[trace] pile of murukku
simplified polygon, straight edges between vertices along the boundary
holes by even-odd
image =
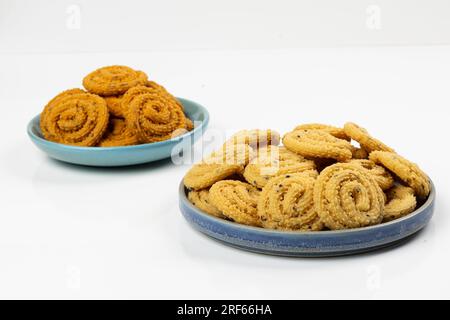
[[[430,179],[418,166],[398,154],[391,148],[370,135],[366,129],[349,122],[342,128],[319,124],[304,124],[285,134],[280,145],[280,136],[275,130],[243,130],[233,135],[221,148],[194,165],[185,175],[184,182],[190,202],[206,213],[216,217],[251,226],[290,231],[315,231],[359,228],[391,221],[409,214],[427,200],[431,187]]]
[[[193,129],[194,123],[185,115],[182,104],[162,86],[153,81],[149,81],[146,73],[124,66],[107,66],[96,70],[88,74],[83,80],[85,90],[76,88],[64,91],[56,96],[45,106],[40,118],[40,125],[44,138],[50,141],[64,144],[80,146],[116,147],[163,141],[182,134]]]

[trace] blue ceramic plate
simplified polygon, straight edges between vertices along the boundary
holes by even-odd
[[[107,167],[135,165],[154,161],[171,157],[172,148],[178,144],[183,139],[190,137],[190,143],[194,143],[202,134],[205,130],[209,121],[209,115],[206,109],[200,105],[192,101],[186,99],[178,98],[184,108],[186,114],[193,122],[198,121],[202,123],[196,126],[195,129],[181,136],[165,141],[132,146],[116,147],[80,147],[61,144],[48,141],[43,138],[39,123],[40,115],[33,118],[28,125],[27,130],[29,136],[35,145],[49,156],[55,159],[70,163],[82,165]]]
[[[305,257],[318,257],[347,255],[370,251],[393,245],[405,240],[426,226],[433,214],[435,197],[435,191],[434,184],[426,202],[409,215],[396,220],[378,225],[362,228],[334,231],[306,232],[299,232],[279,231],[247,226],[228,221],[211,216],[192,205],[187,198],[187,191],[182,181],[179,188],[179,203],[181,211],[186,220],[197,230],[228,245],[242,249],[255,252],[274,255]]]

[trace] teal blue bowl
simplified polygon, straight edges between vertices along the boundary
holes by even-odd
[[[36,146],[50,157],[64,162],[81,165],[105,167],[125,166],[141,164],[155,161],[171,157],[173,148],[180,143],[188,141],[192,145],[204,132],[209,122],[209,113],[204,107],[197,103],[183,98],[178,98],[184,107],[185,113],[192,121],[196,123],[196,127],[191,131],[178,137],[165,141],[132,146],[116,147],[82,147],[66,145],[52,142],[44,139],[39,124],[40,116],[38,115],[31,120],[27,127],[27,132],[30,138]]]
[[[187,195],[188,191],[181,180],[179,187],[179,207],[184,217],[193,228],[216,240],[230,246],[243,250],[272,255],[298,257],[324,257],[350,255],[372,251],[401,244],[412,238],[415,234],[425,227],[433,216],[435,199],[435,188],[433,183],[431,192],[426,201],[413,212],[396,220],[373,226],[345,230],[309,232],[281,231],[252,227],[221,219],[208,214],[196,207],[190,202]]]

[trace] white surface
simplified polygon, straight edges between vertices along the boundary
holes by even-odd
[[[0,104],[2,112],[0,160],[0,298],[450,298],[449,204],[450,186],[448,139],[450,64],[450,47],[410,48],[310,49],[279,51],[252,51],[97,54],[45,54],[21,55],[5,54],[0,56]],[[417,237],[405,245],[391,250],[342,258],[316,259],[290,259],[253,254],[226,247],[198,233],[189,227],[178,210],[177,186],[188,167],[163,162],[130,168],[103,169],[72,166],[51,160],[34,147],[26,135],[26,124],[52,96],[64,89],[79,86],[83,76],[95,67],[115,63],[126,64],[146,71],[177,95],[198,101],[209,109],[211,116],[210,127],[232,133],[233,129],[270,127],[283,132],[302,122],[321,122],[340,125],[349,120],[359,122],[402,154],[418,163],[434,180],[438,192],[435,215],[430,225]]]

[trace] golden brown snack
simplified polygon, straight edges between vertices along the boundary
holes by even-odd
[[[287,230],[314,231],[318,231],[322,229],[323,225],[319,217],[315,211],[313,195],[315,179],[307,175],[300,173],[292,173],[294,174],[281,175],[271,179],[263,188],[258,201],[258,214],[264,228]]]
[[[157,93],[163,96],[167,99],[170,100],[176,104],[183,109],[183,105],[181,103],[176,97],[171,94],[161,85],[153,81],[148,81],[145,86],[155,91],[155,93]]]
[[[403,157],[395,153],[382,151],[375,151],[370,154],[369,159],[376,163],[380,164],[392,172],[415,191],[416,195],[423,198],[428,196],[430,192],[430,182],[428,178],[424,172],[415,164],[411,162]]]
[[[108,127],[105,133],[100,141],[98,145],[101,147],[105,147],[126,146],[138,144],[138,138],[135,132],[132,131],[127,125],[126,120],[119,118],[110,118]]]
[[[243,167],[240,165],[220,164],[216,164],[198,163],[193,166],[186,174],[184,178],[184,183],[187,188],[195,190],[199,190],[207,188],[214,184],[216,182],[224,179],[242,171]]]
[[[46,117],[46,113],[50,111],[54,106],[58,104],[60,100],[69,96],[70,96],[82,93],[86,93],[87,92],[83,90],[78,88],[76,88],[72,89],[66,90],[60,93],[50,100],[44,108],[40,116],[40,126],[43,133],[44,137],[50,135],[48,134],[50,133],[46,132],[46,128],[43,124],[43,119],[47,118]]]
[[[188,199],[189,199],[191,203],[203,211],[211,215],[219,218],[226,219],[226,215],[225,217],[216,207],[211,204],[209,197],[209,190],[205,189],[204,190],[196,191],[193,190],[189,191],[188,195]]]
[[[311,175],[317,177],[318,173],[315,169],[315,165],[313,161],[307,160],[301,156],[288,150],[283,147],[272,146],[258,149],[259,153],[257,157],[252,160],[245,168],[244,173],[245,180],[257,188],[263,188],[272,177],[292,173],[307,172]]]
[[[352,122],[349,122],[344,125],[344,130],[347,135],[359,143],[361,147],[365,149],[369,154],[373,151],[387,151],[394,152],[394,150],[386,145],[380,141],[372,137],[365,128],[363,128]]]
[[[352,159],[349,163],[355,164],[360,166],[368,171],[372,176],[378,184],[382,190],[386,190],[390,188],[394,185],[394,180],[391,174],[383,167],[375,164],[373,161],[369,160],[357,159]]]
[[[109,66],[100,68],[90,73],[83,80],[83,85],[89,92],[104,96],[109,96],[120,95],[124,93],[129,89],[133,87],[146,84],[147,80],[147,75],[141,71],[137,71],[125,66]]]
[[[256,149],[257,148],[269,145],[278,145],[280,141],[280,134],[274,130],[268,129],[264,130],[258,129],[251,130],[242,130],[236,133],[227,140],[224,144],[243,144],[241,143],[247,144]]]
[[[384,195],[381,189],[376,182],[366,170],[354,164],[346,163],[337,163],[323,170],[317,179],[314,190],[314,201],[315,209],[321,220],[327,227],[333,230],[342,229],[363,227],[380,223],[383,219],[384,205]]]
[[[255,152],[252,147],[246,144],[224,144],[220,149],[213,152],[208,156],[203,159],[204,164],[205,163],[225,164],[229,165],[239,165],[243,167],[249,163],[255,156]]]
[[[215,183],[210,190],[209,198],[212,204],[222,212],[222,214],[239,223],[252,226],[260,226],[261,223],[257,214],[257,204],[260,191],[251,185],[243,182],[231,180],[224,180]]]
[[[417,203],[416,198],[414,195],[414,191],[412,188],[404,186],[400,184],[396,184],[395,186],[390,189],[386,192],[387,197],[387,201],[385,205],[384,216],[383,221],[387,222],[388,221],[394,220],[406,215],[414,211],[416,207]]]
[[[106,103],[101,97],[87,93],[66,93],[61,94],[53,99],[45,108],[41,115],[40,124],[45,139],[55,142],[79,146],[95,146],[102,137],[108,126],[109,115]]]
[[[298,130],[287,133],[283,138],[283,143],[286,147],[288,149],[305,157],[322,158],[331,158],[340,161],[346,161],[352,159],[351,144],[347,141],[339,139],[324,131],[320,130]]]
[[[352,159],[368,159],[369,154],[368,153],[364,148],[359,148],[352,146]]]
[[[185,128],[185,116],[181,108],[169,102],[161,96],[154,94],[142,94],[135,97],[130,104],[129,108],[126,112],[126,117],[127,123],[133,131],[137,133],[140,142],[145,143],[156,142],[171,139],[175,130]],[[128,93],[126,93],[123,100]]]
[[[316,123],[313,123],[309,124],[304,124],[296,126],[293,131],[302,130],[322,130],[328,133],[337,138],[349,141],[350,139],[345,133],[343,128],[336,127],[328,125]]]
[[[194,129],[194,124],[191,119],[189,119],[186,115],[185,118],[185,129],[188,131],[190,131]]]
[[[108,110],[113,117],[119,118],[123,118],[125,115],[125,113],[122,107],[121,102],[122,96],[106,96],[104,98],[106,102],[108,109]]]

